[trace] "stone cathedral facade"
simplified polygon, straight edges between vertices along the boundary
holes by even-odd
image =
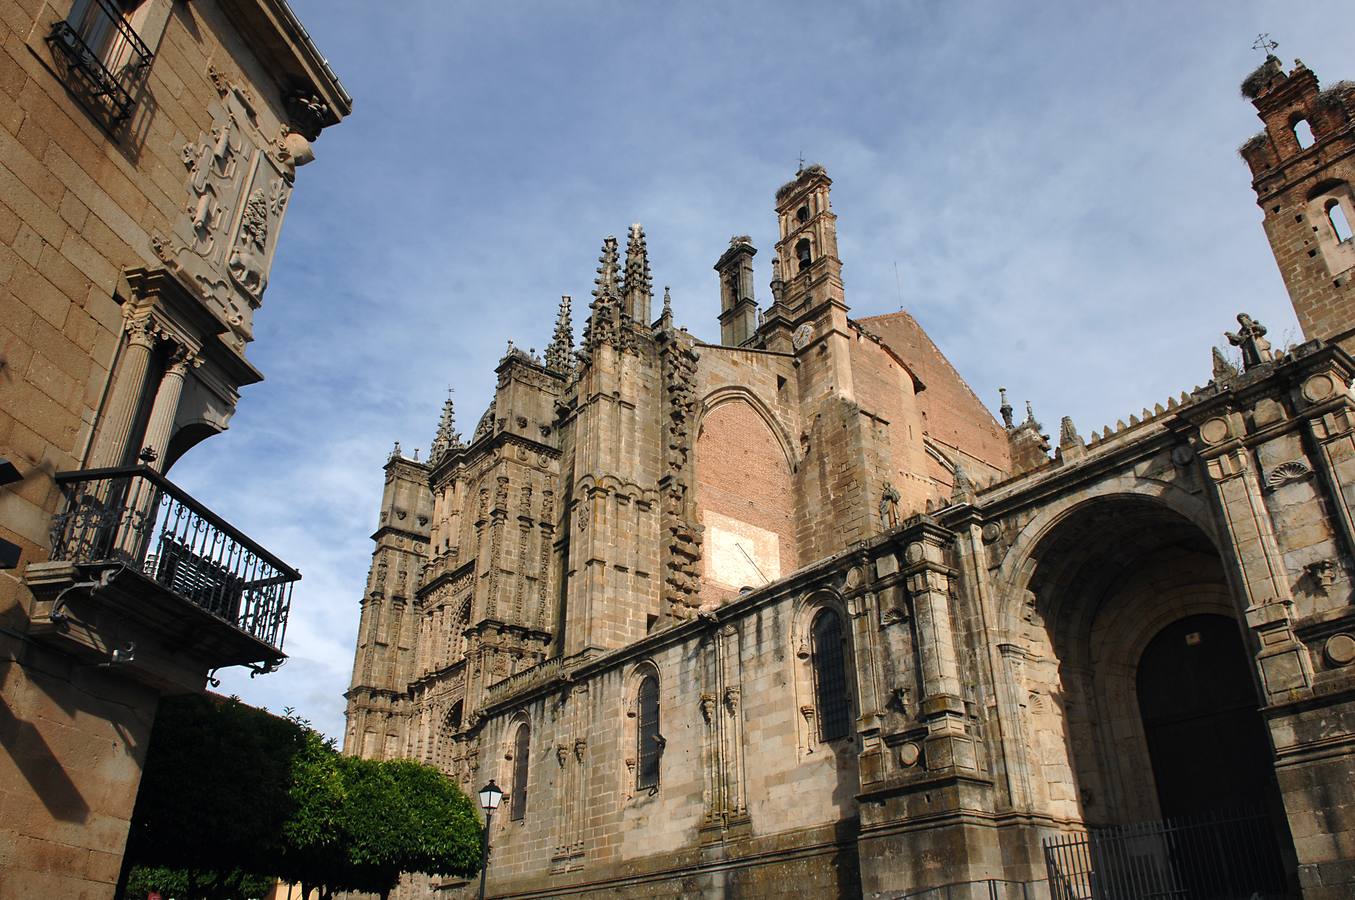
[[[361,618],[344,745],[354,755],[419,758],[440,766],[471,794],[491,777],[508,795],[493,825],[489,887],[494,896],[898,896],[947,885],[953,896],[1075,896],[1078,873],[1058,871],[1043,842],[1124,825],[1253,815],[1281,874],[1270,895],[1340,898],[1355,892],[1355,380],[1355,242],[1355,85],[1323,89],[1302,64],[1287,72],[1273,56],[1243,84],[1266,128],[1241,149],[1306,342],[1272,349],[1261,324],[1237,315],[1238,370],[1217,353],[1213,381],[1084,439],[1065,417],[1053,446],[1032,413],[994,418],[906,312],[854,320],[844,290],[827,172],[810,165],[777,192],[770,305],[760,309],[754,294],[754,246],[736,236],[716,263],[722,302],[720,344],[703,344],[677,325],[667,294],[655,305],[642,228],[604,241],[593,296],[576,350],[567,296],[545,358],[512,348],[498,364],[495,396],[468,439],[457,434],[449,399],[427,461],[391,454]],[[455,895],[459,881],[409,881],[409,895]],[[1135,852],[1170,869],[1164,842]]]

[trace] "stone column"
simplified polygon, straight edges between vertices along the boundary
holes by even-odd
[[[124,331],[127,337],[111,392],[101,417],[97,440],[93,451],[88,458],[88,467],[95,468],[117,466],[123,462],[132,428],[144,390],[151,354],[156,338],[150,317],[124,318]]]
[[[157,471],[163,471],[166,452],[188,369],[201,363],[185,349],[179,349],[175,354],[159,385],[143,441],[143,448],[150,448],[156,455],[146,463]]]

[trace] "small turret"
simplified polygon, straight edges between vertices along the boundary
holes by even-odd
[[[721,288],[721,344],[737,347],[747,342],[756,333],[758,322],[758,312],[754,294],[752,258],[758,253],[747,235],[738,235],[730,239],[729,246],[714,265],[714,269],[719,273]]]

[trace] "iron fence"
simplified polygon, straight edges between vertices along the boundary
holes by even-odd
[[[1065,835],[1043,841],[1051,900],[1233,900],[1238,897],[1259,900],[1288,897],[1288,878],[1271,820],[1266,814],[1223,814],[1130,825],[1094,828],[1085,833]]]
[[[119,0],[77,0],[67,18],[54,23],[46,40],[65,66],[70,86],[85,99],[105,103],[112,122],[115,126],[130,116],[135,102],[133,92],[150,66],[153,54],[137,34]]]
[[[137,570],[174,594],[275,648],[281,649],[294,584],[301,575],[148,466],[140,466],[59,473],[54,478],[67,498],[64,511],[53,519],[51,559],[82,564],[116,562]]]

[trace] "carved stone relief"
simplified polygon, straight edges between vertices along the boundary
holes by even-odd
[[[156,255],[198,292],[210,310],[230,328],[229,344],[239,351],[252,339],[252,314],[262,303],[282,219],[291,192],[289,173],[270,151],[274,143],[260,132],[246,97],[239,90],[229,89],[211,107],[212,127],[195,141],[183,147],[181,157],[187,170],[183,211],[170,235],[155,235],[151,242]]]

